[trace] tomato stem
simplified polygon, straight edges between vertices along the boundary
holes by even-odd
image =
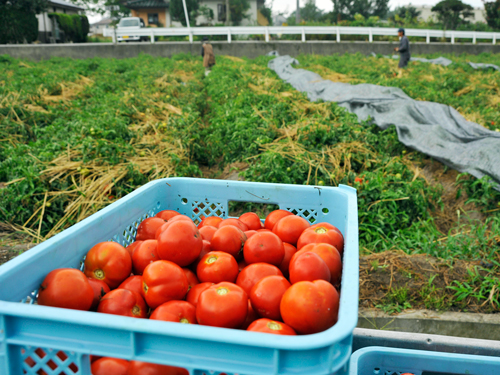
[[[103,270],[99,269],[95,269],[93,273],[96,278],[96,279],[101,280],[105,278],[105,274]]]
[[[319,227],[314,230],[317,233],[321,234],[323,233],[327,233],[328,231],[328,229],[324,227]]]
[[[281,330],[282,327],[281,326],[278,322],[272,321],[267,323],[268,328],[272,330]]]

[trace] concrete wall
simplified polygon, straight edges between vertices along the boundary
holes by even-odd
[[[123,44],[99,43],[65,44],[49,45],[0,45],[0,55],[7,54],[13,57],[35,60],[44,60],[53,57],[65,57],[83,59],[95,57],[122,58],[136,57],[140,52],[155,56],[170,57],[179,53],[190,53],[194,55],[199,55],[201,43],[176,42],[168,43],[162,43],[158,42],[154,44],[144,42]],[[361,53],[367,55],[373,52],[383,54],[392,54],[393,48],[397,46],[397,42],[376,42],[372,43],[364,42],[308,42],[304,43],[292,41],[286,42],[274,42],[268,43],[256,41],[249,42],[234,42],[229,44],[225,42],[213,42],[214,51],[216,55],[227,55],[253,58],[264,55],[271,51],[276,50],[282,55],[296,56],[302,54],[314,54],[325,55],[351,53]],[[451,53],[460,54],[464,53],[477,54],[485,52],[500,53],[500,45],[484,44],[463,44],[433,43],[429,44],[421,43],[411,43],[412,54]]]

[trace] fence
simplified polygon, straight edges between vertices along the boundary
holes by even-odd
[[[342,35],[349,35],[368,36],[369,42],[373,42],[373,36],[396,36],[398,29],[394,28],[361,27],[323,26],[293,26],[239,27],[197,27],[189,28],[185,27],[181,28],[152,28],[104,29],[104,36],[111,36],[116,43],[116,36],[148,36],[153,44],[156,39],[153,37],[164,36],[172,37],[175,36],[188,36],[191,43],[193,43],[193,36],[202,36],[227,35],[227,43],[232,43],[232,35],[264,35],[266,43],[270,41],[270,35],[301,35],[302,42],[306,42],[306,35],[336,35],[336,41],[340,43]],[[474,45],[478,39],[485,40],[491,40],[494,45],[500,37],[500,32],[486,32],[446,30],[418,29],[405,29],[406,36],[421,37],[426,38],[426,43],[430,43],[431,38],[444,38],[449,39],[453,45],[457,39],[471,39]]]

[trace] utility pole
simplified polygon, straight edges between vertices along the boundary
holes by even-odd
[[[226,0],[226,25],[229,26],[230,24],[231,19],[230,17],[230,13],[229,0]]]
[[[190,28],[190,24],[188,14],[185,0],[181,0],[183,1],[183,6],[186,20],[186,24],[188,28]]]
[[[296,14],[296,24],[298,25],[300,22],[300,1],[298,0],[296,0],[297,5]]]

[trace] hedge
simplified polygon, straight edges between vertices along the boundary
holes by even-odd
[[[38,39],[38,20],[34,13],[9,7],[0,7],[0,44],[15,43],[25,43],[23,42],[31,43]]]
[[[77,15],[73,15],[61,13],[50,13],[49,16],[58,23],[60,30],[64,32],[64,37],[65,41],[72,41],[76,43],[83,42],[87,42],[87,35],[89,32],[89,22],[87,16]]]

